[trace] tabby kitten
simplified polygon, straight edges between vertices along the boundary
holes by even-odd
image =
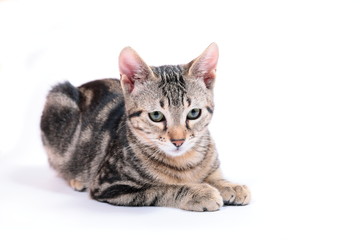
[[[89,82],[77,88],[67,82],[57,85],[49,92],[41,120],[42,140],[47,153],[50,165],[77,191],[88,190],[93,199],[111,204],[125,206],[164,206],[196,211],[216,211],[224,204],[231,205],[247,205],[250,200],[250,192],[246,186],[231,183],[223,179],[215,146],[207,127],[212,117],[214,108],[213,93],[216,66],[218,59],[218,47],[214,42],[197,58],[185,65],[169,65],[157,67],[148,66],[131,47],[123,48],[119,57],[119,67],[122,79],[106,79]]]

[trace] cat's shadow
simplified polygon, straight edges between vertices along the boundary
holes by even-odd
[[[102,213],[106,212],[110,214],[119,213],[143,214],[152,213],[156,209],[152,207],[121,207],[95,201],[90,198],[87,192],[78,192],[73,190],[64,180],[57,176],[55,172],[49,167],[44,165],[45,166],[19,166],[12,172],[11,177],[13,182],[27,188],[31,188],[38,191],[43,191],[49,194],[60,194],[64,195],[71,196],[72,206],[76,206],[78,210],[79,208],[89,210],[90,208],[92,212],[98,211]],[[67,197],[65,201],[69,201]]]
[[[47,166],[18,166],[12,173],[12,180],[16,183],[28,187],[35,188],[38,190],[42,190],[55,193],[68,194],[72,192],[63,180],[56,176],[55,172]]]

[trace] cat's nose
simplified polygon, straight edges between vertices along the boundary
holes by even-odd
[[[175,145],[177,147],[179,147],[184,143],[185,139],[170,139],[170,140],[174,146]]]

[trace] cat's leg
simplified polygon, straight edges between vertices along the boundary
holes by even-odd
[[[235,184],[223,179],[220,169],[218,169],[208,177],[205,180],[205,182],[213,186],[218,189],[224,201],[225,206],[226,205],[245,205],[249,204],[251,198],[251,194],[250,191],[247,186],[243,185]]]
[[[99,186],[90,190],[91,197],[99,201],[105,202],[116,205],[127,206],[162,206],[179,208],[192,211],[217,211],[223,204],[223,200],[218,190],[208,184],[171,185],[153,186],[140,186],[128,182],[126,183],[118,182],[110,185]]]

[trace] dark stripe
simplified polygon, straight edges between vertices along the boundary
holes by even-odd
[[[154,198],[150,203],[149,206],[157,206],[159,201],[158,197],[156,194]]]
[[[183,105],[184,97],[187,91],[186,87],[186,83],[183,77],[183,70],[181,66],[170,66],[169,65],[165,66],[153,67],[152,69],[156,76],[160,78],[159,87],[162,91],[164,96],[169,100],[169,105],[178,106]]]
[[[203,179],[204,180],[214,173],[218,168],[219,170],[220,164],[220,163],[218,159],[218,157],[213,164],[213,165],[208,173]]]
[[[133,195],[133,199],[126,204],[124,205],[133,206],[144,206],[146,201],[146,198],[144,193],[142,191],[141,193],[135,194]]]
[[[131,149],[128,150],[128,155],[131,156],[133,156],[130,161],[128,160],[124,161],[124,163],[134,169],[134,173],[135,172],[143,179],[145,179],[149,181],[156,181],[156,180],[147,170],[143,165],[141,161],[136,157],[135,158],[135,154]],[[129,131],[128,136],[128,140],[133,143],[139,145],[140,148],[145,147],[147,147],[141,144],[140,145],[136,137]]]
[[[96,199],[97,194],[98,196],[99,190],[98,188],[93,188],[95,189],[90,189],[90,196],[92,199]]]
[[[189,188],[185,186],[181,186],[183,187],[180,187],[176,193],[175,197],[175,201],[181,200],[188,192],[189,190]]]
[[[210,114],[213,114],[213,109],[209,108],[211,107],[206,107],[206,108]]]
[[[134,157],[130,157],[130,159],[125,160],[124,163],[125,164],[130,167],[134,169],[135,171],[140,177],[149,181],[153,181],[157,180],[149,173],[148,173],[147,169],[143,166],[142,162],[136,157],[135,156],[135,154],[132,149],[128,149],[128,156],[134,156]],[[129,131],[128,134],[127,139],[128,137],[129,142],[139,145],[140,148],[145,147],[144,145],[140,144],[139,143],[136,137]]]
[[[166,95],[168,102],[169,107],[171,104],[171,100],[169,95]]]
[[[143,188],[136,188],[128,185],[118,184],[117,185],[113,185],[107,188],[95,197],[98,199],[112,199],[121,196],[121,195],[138,193],[143,191],[147,189]]]
[[[139,163],[140,162],[135,156],[131,161],[127,161],[128,163],[142,179],[150,180],[151,181],[155,181],[154,177],[152,176],[148,173],[145,170]]]
[[[187,98],[188,108],[191,104],[191,99],[189,98]]]
[[[116,133],[115,129],[123,119],[122,119],[125,113],[125,107],[123,102],[119,102],[116,106],[114,106],[112,110],[109,113],[107,119],[103,124],[102,129],[102,131],[109,131],[109,132],[111,135],[111,139],[115,138],[116,137]]]
[[[132,127],[135,129],[140,131],[144,131],[144,129],[139,127]]]
[[[142,111],[137,111],[135,112],[134,112],[128,115],[128,117],[129,119],[135,117],[139,117],[142,113]]]
[[[187,130],[191,130],[190,126],[189,125],[189,120],[186,120],[186,126]]]
[[[167,121],[164,121],[164,129],[163,130],[164,132],[167,131],[168,127],[167,126]]]
[[[91,133],[90,141],[80,141],[73,155],[73,158],[81,160],[77,161],[69,161],[66,163],[66,167],[73,175],[77,175],[85,171],[90,171],[91,162],[101,154],[106,154],[108,150],[111,140],[117,138],[118,136],[116,129],[121,121],[123,121],[124,111],[124,106],[122,102],[120,102],[112,107],[105,121],[95,122],[92,117],[83,117],[88,120],[81,122],[85,125],[82,126],[82,130],[86,129],[88,125],[93,126],[96,124],[100,127],[94,129]],[[110,135],[109,141],[105,142],[104,135],[105,132],[108,132]],[[103,151],[100,147],[101,144],[105,144],[106,147]],[[117,174],[113,174],[115,177],[108,181],[113,181]],[[102,180],[107,181],[106,178]],[[98,115],[94,113],[94,116]],[[122,140],[124,138],[118,138]]]
[[[147,134],[151,134],[152,132],[147,131],[142,128],[138,127],[132,127],[135,129],[143,132]]]
[[[92,116],[97,116],[99,112],[103,110],[109,103],[113,103],[116,98],[116,102],[123,102],[119,93],[112,90],[110,88],[109,82],[106,80],[97,80],[95,81],[89,82],[79,87],[79,91],[81,92],[80,109],[88,114]],[[91,92],[91,96],[87,95],[86,92]],[[90,106],[88,104],[90,100]]]
[[[104,185],[102,184],[107,183],[111,184],[115,182],[120,181],[121,179],[119,172],[116,170],[116,166],[110,164],[109,161],[106,161],[106,162],[102,168],[101,172],[98,175],[98,184],[100,185]]]
[[[142,179],[134,178],[132,175],[134,174],[131,172],[125,172],[125,171],[121,173],[122,177],[122,180],[127,181],[129,181],[139,185],[142,185],[144,181]],[[131,169],[134,171],[136,170]],[[131,175],[131,176],[129,175],[130,173]]]
[[[164,107],[164,100],[160,100],[160,105],[163,109]]]

